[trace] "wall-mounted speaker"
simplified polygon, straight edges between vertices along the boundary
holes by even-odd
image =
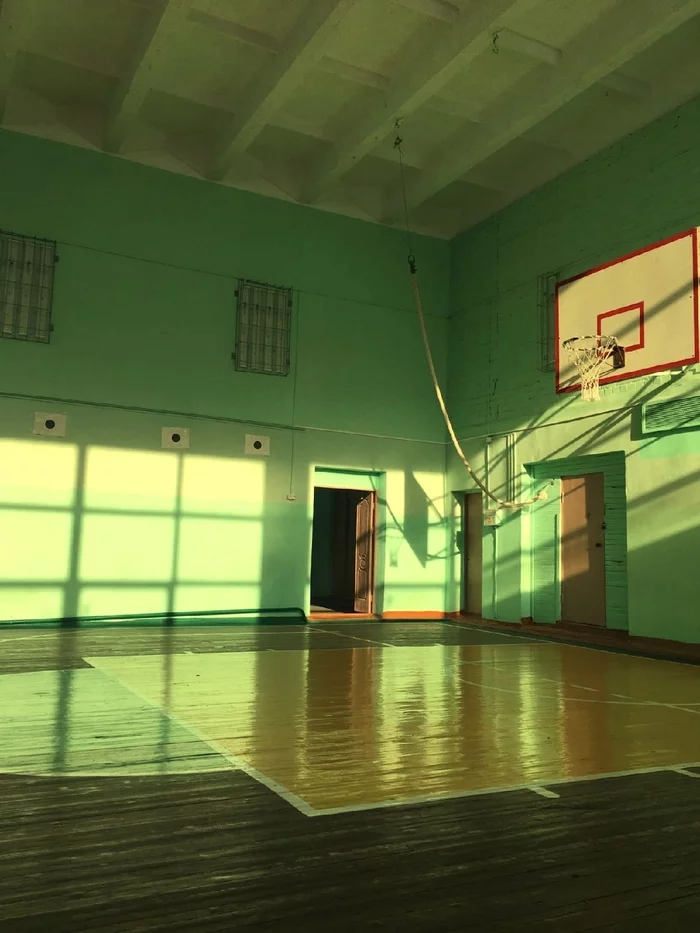
[[[246,455],[257,456],[270,456],[270,436],[246,435],[244,451]]]
[[[190,436],[189,429],[177,427],[163,427],[161,430],[161,447],[164,449],[189,449],[190,445]]]
[[[34,435],[45,437],[65,437],[66,431],[67,417],[65,414],[37,412],[34,414],[33,431]]]

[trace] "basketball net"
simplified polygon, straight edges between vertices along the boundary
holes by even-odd
[[[581,383],[581,396],[584,401],[594,401],[600,398],[599,388],[601,375],[609,370],[611,358],[617,347],[617,338],[602,335],[574,337],[564,341],[562,345],[580,377]]]

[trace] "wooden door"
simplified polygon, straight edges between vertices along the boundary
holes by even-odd
[[[561,617],[563,621],[602,626],[606,625],[605,545],[604,476],[602,472],[561,478]]]
[[[358,498],[355,509],[355,549],[354,572],[354,611],[362,613],[371,613],[373,605],[374,567],[375,511],[375,492],[363,492],[358,494]]]
[[[481,493],[471,493],[465,495],[462,513],[463,535],[462,552],[463,556],[462,577],[462,608],[465,613],[482,616],[483,530],[483,518],[482,497]]]

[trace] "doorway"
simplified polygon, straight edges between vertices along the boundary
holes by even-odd
[[[591,473],[582,475],[561,477],[561,621],[606,627],[605,540],[605,520],[604,473]]]
[[[466,614],[482,617],[483,533],[483,513],[481,493],[468,493],[463,496],[461,538],[462,546],[462,611]]]
[[[312,535],[311,587],[311,611],[326,611],[342,613],[372,613],[374,604],[374,562],[376,522],[376,493],[372,491],[316,487],[314,491],[314,505]]]

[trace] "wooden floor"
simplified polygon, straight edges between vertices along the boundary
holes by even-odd
[[[290,626],[0,631],[0,930],[105,931],[341,930],[462,931],[635,931],[663,926],[664,932],[697,928],[700,912],[700,668],[444,623],[324,623]]]

